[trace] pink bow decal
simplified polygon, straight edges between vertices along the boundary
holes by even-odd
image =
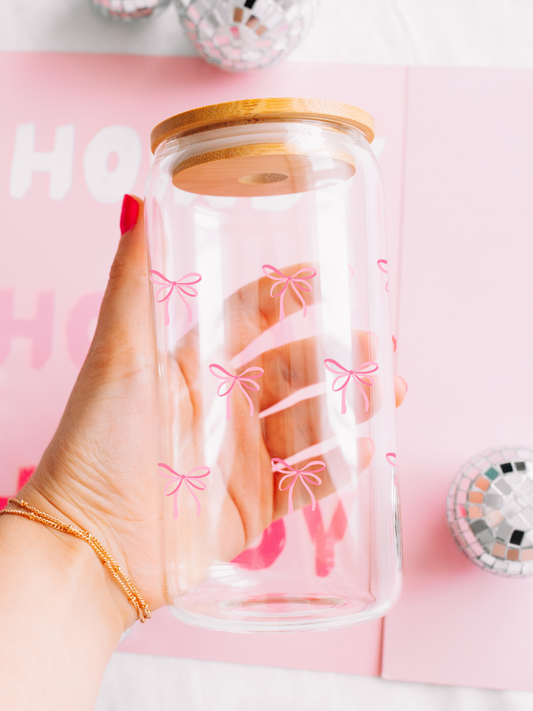
[[[293,511],[293,505],[292,496],[294,487],[298,479],[300,480],[310,495],[312,503],[312,512],[316,507],[316,500],[311,490],[307,484],[318,486],[323,482],[316,474],[321,471],[327,466],[324,462],[318,460],[310,462],[302,469],[295,469],[289,465],[284,460],[277,458],[272,458],[271,464],[274,471],[277,471],[285,475],[279,480],[279,490],[282,491],[289,489],[289,495],[288,512],[290,515]],[[284,481],[292,477],[292,480],[286,486],[282,486]],[[306,473],[304,472],[314,465],[318,467]]]
[[[396,453],[390,452],[385,455],[385,456],[388,463],[393,467],[394,467],[394,484],[398,483],[397,482],[396,458]]]
[[[188,312],[188,321],[190,322],[192,318],[192,311],[190,306],[183,295],[196,298],[198,292],[192,285],[201,281],[202,277],[199,273],[190,273],[186,274],[178,281],[170,281],[162,274],[155,270],[150,270],[150,280],[160,287],[156,292],[155,299],[160,303],[165,302],[165,325],[168,326],[170,322],[169,313],[169,303],[170,297],[174,289],[185,305]],[[167,290],[166,295],[159,299],[159,295]],[[155,275],[164,281],[159,281],[153,276]],[[186,281],[189,277],[195,277],[193,280]]]
[[[301,269],[292,276],[287,276],[271,265],[266,264],[262,267],[264,275],[275,282],[271,288],[270,292],[270,296],[274,298],[279,295],[280,297],[280,315],[279,320],[283,320],[285,316],[284,309],[284,297],[287,290],[290,285],[302,304],[303,308],[303,316],[306,317],[307,313],[307,305],[300,292],[300,290],[307,292],[311,292],[313,288],[311,284],[305,279],[310,279],[315,277],[317,273],[316,269],[308,268]],[[304,278],[297,278],[297,276],[306,272],[310,273]],[[281,291],[274,293],[276,289],[281,286]],[[266,270],[271,270],[276,276]]]
[[[377,265],[381,272],[388,276],[388,264],[387,260],[381,259],[377,261]],[[388,281],[388,279],[385,285],[385,291],[389,292]]]
[[[194,468],[186,475],[182,475],[176,472],[170,467],[162,462],[157,465],[162,467],[171,473],[171,476],[163,473],[160,474],[169,480],[165,486],[165,493],[168,486],[173,483],[178,482],[177,487],[165,495],[170,496],[174,496],[173,505],[173,517],[175,520],[178,516],[177,496],[181,486],[184,481],[197,504],[197,515],[199,515],[201,510],[200,503],[193,489],[202,490],[206,490],[206,483],[199,481],[192,481],[204,478],[210,474],[210,468],[206,466],[199,466]],[[203,471],[206,473],[193,475],[194,471]]]
[[[377,371],[379,367],[377,363],[372,361],[363,363],[358,366],[358,370],[347,370],[335,360],[327,358],[324,362],[326,369],[338,376],[334,380],[332,386],[333,391],[337,392],[342,389],[342,403],[341,414],[346,414],[346,388],[351,378],[352,378],[364,397],[365,405],[365,413],[369,408],[369,400],[361,384],[373,385],[374,381],[373,377],[370,373]],[[339,380],[343,380],[342,384],[336,387]]]
[[[209,367],[210,372],[217,378],[224,381],[217,387],[217,395],[221,397],[227,396],[226,420],[231,417],[230,398],[229,396],[235,385],[237,384],[248,401],[250,408],[250,418],[254,413],[254,406],[252,401],[245,389],[260,391],[260,385],[253,380],[259,377],[265,372],[261,367],[251,367],[247,369],[240,375],[233,375],[217,364],[211,364]],[[243,377],[248,373],[253,371],[258,371],[256,375],[251,375],[248,377]],[[221,371],[222,375],[216,374],[215,369]]]

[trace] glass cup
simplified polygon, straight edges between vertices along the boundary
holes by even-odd
[[[147,184],[146,219],[154,329],[158,363],[158,467],[165,532],[165,599],[180,620],[206,628],[243,632],[329,629],[372,620],[384,615],[398,598],[401,586],[401,551],[396,466],[394,376],[381,176],[369,143],[374,137],[372,116],[340,102],[296,99],[262,99],[204,107],[168,119],[152,131],[153,164]]]

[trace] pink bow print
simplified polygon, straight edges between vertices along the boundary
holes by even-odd
[[[334,379],[332,386],[333,391],[337,392],[342,389],[342,403],[341,414],[346,414],[346,389],[351,377],[352,378],[364,397],[365,405],[365,413],[369,408],[369,400],[364,390],[361,385],[361,383],[373,385],[374,381],[373,377],[370,373],[377,371],[380,366],[375,362],[365,362],[359,365],[357,370],[347,370],[335,360],[327,358],[324,362],[326,369],[339,376]],[[336,388],[336,384],[343,379],[343,383]]]
[[[387,260],[381,259],[377,261],[377,265],[381,272],[388,276],[388,264]],[[385,291],[389,292],[388,279],[385,285]]]
[[[388,463],[393,467],[394,467],[394,484],[398,483],[397,482],[396,458],[396,453],[390,452],[385,455],[385,456]]]
[[[182,475],[176,472],[170,467],[162,462],[157,465],[162,467],[171,473],[171,476],[163,473],[160,474],[169,480],[165,486],[165,493],[168,486],[173,483],[178,482],[177,487],[165,495],[170,496],[174,496],[173,503],[173,517],[175,520],[178,516],[177,496],[181,486],[184,481],[197,504],[197,515],[199,515],[201,510],[200,503],[193,489],[202,490],[206,490],[206,483],[199,481],[191,481],[204,478],[210,474],[210,468],[205,466],[199,466],[194,468],[186,475]],[[204,471],[205,473],[192,475],[196,471]]]
[[[190,273],[186,274],[178,281],[170,281],[162,274],[155,270],[150,270],[150,280],[160,287],[156,292],[155,299],[160,303],[165,302],[165,325],[168,326],[170,322],[169,313],[169,303],[170,297],[174,289],[185,305],[188,312],[188,321],[190,322],[192,318],[192,311],[190,306],[183,295],[196,298],[198,292],[192,285],[201,281],[202,277],[199,273]],[[167,290],[166,295],[159,299],[159,295]],[[159,281],[153,276],[155,275],[164,281]],[[191,277],[196,278],[185,281]]]
[[[318,460],[310,462],[302,469],[295,469],[289,465],[283,460],[275,457],[271,461],[272,469],[285,475],[279,480],[279,490],[282,491],[289,489],[289,495],[288,512],[290,515],[293,511],[293,505],[292,496],[294,487],[298,479],[299,479],[307,490],[311,498],[312,504],[312,512],[316,507],[316,500],[311,490],[307,484],[318,486],[323,482],[316,474],[321,471],[327,466],[324,462]],[[319,467],[305,473],[308,469],[314,465]],[[292,477],[292,481],[288,481],[287,485],[283,486],[283,482]]]
[[[290,285],[302,304],[303,308],[303,316],[306,317],[307,313],[307,305],[300,292],[300,290],[307,292],[311,292],[313,288],[311,284],[305,279],[310,279],[315,277],[317,273],[316,269],[308,268],[301,269],[292,276],[286,276],[272,265],[266,264],[262,267],[264,275],[275,282],[271,288],[270,292],[270,296],[274,298],[279,295],[280,297],[280,315],[279,320],[283,320],[285,316],[284,309],[284,297],[287,290]],[[308,272],[307,278],[296,278],[301,274]],[[282,287],[281,291],[274,293],[278,287]],[[276,276],[266,270],[271,270]]]
[[[235,385],[237,384],[248,401],[250,408],[250,418],[254,413],[254,406],[252,401],[245,389],[260,391],[260,385],[254,379],[260,377],[265,371],[259,367],[251,367],[247,369],[240,375],[233,375],[217,364],[211,364],[209,367],[210,372],[217,378],[224,381],[217,387],[217,395],[221,397],[227,396],[226,420],[231,417],[230,398],[229,396]],[[257,374],[244,377],[247,373],[257,371]],[[217,374],[215,370],[221,371],[222,375]]]

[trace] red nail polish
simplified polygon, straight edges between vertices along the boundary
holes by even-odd
[[[137,221],[139,209],[139,206],[136,200],[126,193],[123,200],[120,222],[121,235],[122,235],[132,229],[135,225]]]

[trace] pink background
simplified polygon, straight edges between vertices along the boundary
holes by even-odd
[[[445,523],[445,494],[456,471],[469,456],[484,448],[504,443],[533,445],[531,305],[533,301],[533,133],[533,72],[516,70],[415,69],[286,63],[279,68],[248,76],[225,75],[195,59],[5,53],[0,56],[0,86],[5,100],[0,119],[0,190],[3,219],[3,258],[0,262],[0,497],[15,493],[20,468],[35,465],[56,426],[86,349],[118,236],[119,203],[99,203],[87,190],[82,163],[86,146],[98,130],[113,125],[132,127],[141,139],[143,152],[135,190],[140,195],[149,164],[148,138],[151,127],[171,114],[208,103],[241,98],[291,95],[337,99],[362,106],[375,116],[378,136],[387,138],[381,159],[386,193],[392,292],[399,283],[398,369],[410,384],[408,399],[399,413],[398,453],[405,540],[405,589],[399,603],[386,619],[383,646],[381,622],[334,632],[299,635],[242,636],[208,632],[183,625],[162,609],[150,624],[134,627],[122,650],[375,675],[381,671],[389,679],[533,690],[530,668],[533,579],[507,580],[477,570],[455,547]],[[72,187],[61,201],[49,199],[49,175],[37,173],[23,198],[10,198],[9,183],[16,127],[29,122],[36,124],[36,151],[51,151],[56,127],[73,123],[75,130]],[[33,354],[31,338],[8,336],[10,319],[35,319],[40,294],[39,347]],[[401,280],[397,275],[401,243]]]
[[[149,133],[154,124],[178,112],[211,103],[264,96],[298,96],[336,99],[362,106],[375,116],[379,136],[386,139],[381,161],[388,200],[387,216],[392,255],[397,254],[400,217],[406,69],[338,65],[288,64],[250,76],[223,74],[198,59],[80,55],[3,53],[0,57],[0,92],[9,99],[0,116],[0,191],[3,207],[3,258],[0,262],[0,440],[0,497],[16,493],[19,468],[36,465],[55,429],[84,356],[118,239],[120,203],[106,204],[95,199],[87,189],[83,162],[88,143],[105,126],[133,127],[143,144],[142,159],[134,191],[141,196],[149,165]],[[158,612],[151,624],[136,627],[120,648],[132,651],[374,675],[380,674],[382,621],[336,632],[299,635],[244,636],[202,631],[179,623],[165,610]],[[35,151],[52,151],[57,126],[74,125],[74,156],[72,186],[63,199],[54,201],[49,198],[50,175],[34,172],[30,189],[20,198],[10,197],[9,186],[16,126],[35,123]],[[42,308],[35,327],[18,323],[13,331],[10,320],[35,320],[40,295]],[[38,334],[40,345],[36,352],[28,333]]]
[[[446,492],[455,473],[469,457],[486,448],[506,444],[533,445],[533,131],[533,72],[524,70],[416,69],[410,69],[401,288],[398,369],[410,384],[408,398],[398,413],[398,451],[405,550],[405,587],[397,607],[386,617],[383,674],[386,678],[445,684],[533,690],[532,657],[533,621],[533,577],[518,580],[496,577],[477,568],[455,546],[446,525]]]

